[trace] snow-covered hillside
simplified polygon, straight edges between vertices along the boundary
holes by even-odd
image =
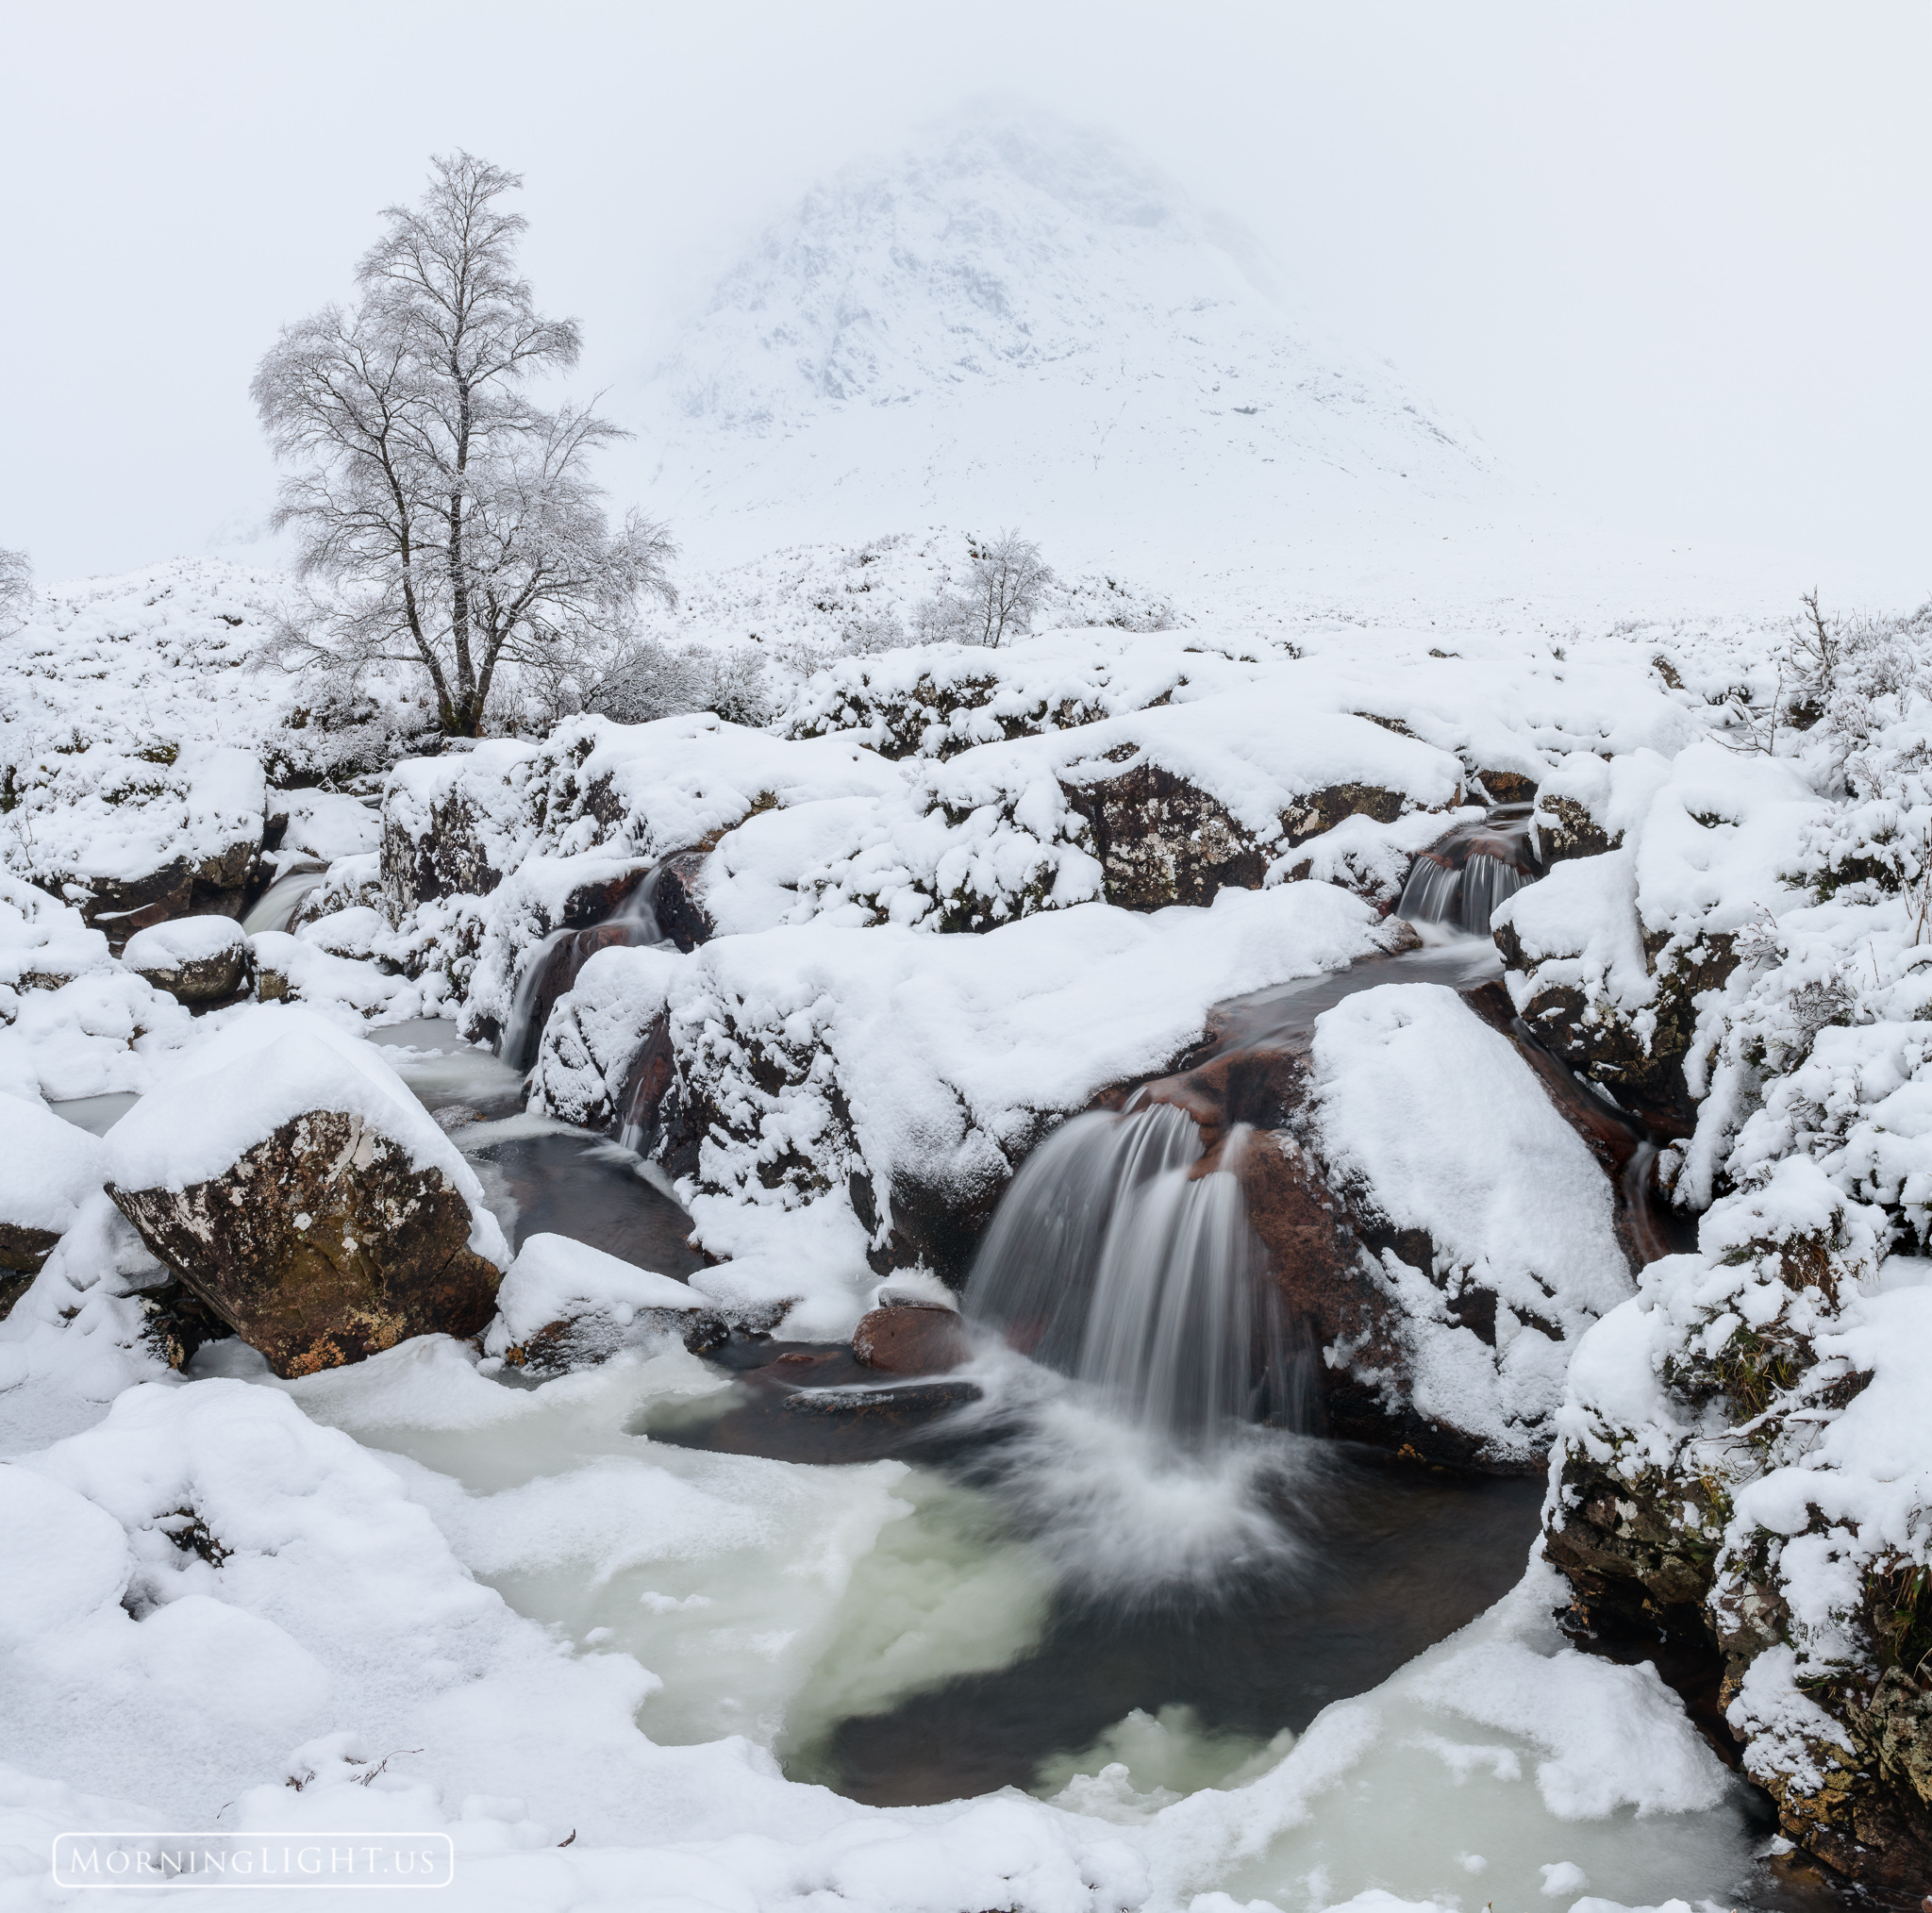
[[[1114,555],[1153,532],[1167,545],[1299,539],[1321,527],[1467,514],[1494,496],[1492,462],[1474,435],[1407,389],[1390,367],[1355,362],[1280,301],[1259,247],[1117,142],[1044,118],[1008,116],[960,123],[900,158],[858,164],[809,192],[719,285],[654,379],[649,407],[656,504],[694,541],[732,556],[774,543],[773,527],[824,536],[936,518],[968,524],[1023,521]]]

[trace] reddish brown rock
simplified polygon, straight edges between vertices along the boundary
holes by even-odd
[[[971,1339],[958,1312],[941,1305],[900,1302],[875,1308],[863,1317],[853,1334],[854,1357],[865,1367],[895,1374],[917,1375],[945,1373],[972,1359]]]

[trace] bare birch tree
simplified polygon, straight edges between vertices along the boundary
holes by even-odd
[[[1012,530],[1003,530],[997,538],[981,545],[974,555],[966,598],[976,641],[995,649],[1005,638],[1027,631],[1055,575],[1042,559],[1039,545]]]
[[[327,308],[286,329],[260,364],[250,390],[275,454],[291,465],[275,522],[298,530],[300,574],[329,588],[281,629],[275,653],[284,663],[351,685],[379,664],[412,663],[426,673],[445,734],[479,735],[503,665],[520,665],[553,686],[629,631],[641,595],[676,602],[664,567],[675,552],[661,527],[632,511],[613,530],[588,468],[592,453],[624,434],[588,407],[539,408],[527,393],[532,379],[575,366],[582,341],[575,323],[541,317],[515,258],[526,221],[500,204],[521,177],[464,153],[434,159],[429,188],[416,208],[386,208],[384,234],[358,267],[358,303]]]

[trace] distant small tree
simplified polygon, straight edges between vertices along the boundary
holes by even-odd
[[[258,367],[250,391],[275,454],[295,468],[284,481],[275,524],[297,529],[299,572],[332,588],[279,629],[275,657],[342,687],[380,665],[406,662],[426,673],[445,734],[480,735],[501,667],[523,663],[546,681],[589,671],[592,657],[630,634],[641,595],[676,602],[665,567],[675,552],[661,527],[632,511],[613,529],[587,466],[594,450],[625,434],[585,406],[543,410],[527,394],[531,379],[573,367],[581,350],[576,323],[541,317],[514,258],[526,221],[500,205],[521,177],[465,153],[434,159],[429,186],[417,207],[384,209],[385,233],[358,265],[359,303],[327,308],[286,329]]]
[[[1038,544],[1010,530],[1003,530],[996,538],[973,544],[967,584],[958,590],[940,591],[915,614],[915,635],[921,642],[951,641],[996,648],[1003,640],[1028,630],[1057,575],[1043,561]]]
[[[1016,530],[1005,530],[974,553],[966,598],[978,643],[996,648],[1005,638],[1026,632],[1039,609],[1046,590],[1055,582],[1055,574],[1042,559],[1038,544],[1020,536]]]
[[[33,597],[31,566],[27,555],[22,551],[0,547],[0,635],[9,635],[20,627],[30,611]]]

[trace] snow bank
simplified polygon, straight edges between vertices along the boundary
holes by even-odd
[[[100,1140],[33,1102],[15,1096],[0,1095],[0,1223],[61,1235],[74,1225],[81,1201],[100,1189],[104,1176]]]

